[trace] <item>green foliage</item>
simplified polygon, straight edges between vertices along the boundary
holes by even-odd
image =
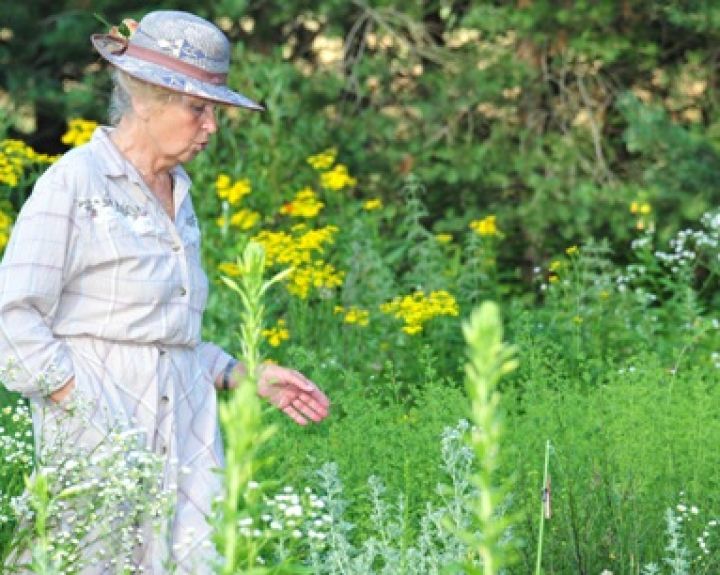
[[[12,548],[9,544],[18,528],[17,522],[12,505],[13,499],[22,493],[25,483],[25,478],[30,475],[33,465],[33,452],[31,423],[29,410],[25,401],[8,392],[4,387],[0,385],[0,403],[3,407],[0,411],[0,446],[0,456],[4,464],[0,467],[0,542],[1,548],[0,561],[4,564]]]
[[[216,2],[203,8],[175,2],[172,8],[193,10],[218,22],[236,44],[230,84],[265,103],[268,111],[260,115],[233,114],[210,151],[218,167],[250,178],[263,201],[276,206],[290,181],[303,185],[295,173],[308,151],[336,144],[351,170],[365,175],[357,196],[384,198],[389,205],[401,204],[403,184],[409,171],[422,181],[427,229],[462,233],[470,220],[494,212],[508,236],[497,254],[512,285],[549,255],[586,236],[608,238],[620,257],[633,223],[626,207],[639,197],[653,204],[665,238],[715,203],[718,172],[717,90],[710,75],[718,9],[703,2],[576,2],[569,6],[538,0],[516,5],[483,2],[377,3],[324,1],[320,2]],[[4,114],[44,150],[54,150],[66,118],[81,115],[100,120],[108,80],[97,72],[87,37],[105,27],[91,14],[68,2],[7,9],[0,24],[12,32],[0,39],[1,84],[10,94]],[[118,22],[124,17],[140,17],[148,7],[106,0],[93,8],[105,21]],[[199,177],[196,185],[205,186],[212,182]],[[630,91],[643,100],[631,102]]]
[[[436,486],[441,499],[436,503],[427,502],[421,506],[422,514],[416,534],[408,531],[408,502],[401,496],[394,502],[386,491],[381,478],[374,475],[368,479],[367,488],[369,495],[368,526],[363,529],[363,537],[359,538],[353,534],[354,525],[349,519],[347,511],[349,504],[335,464],[326,464],[316,473],[330,521],[325,543],[316,547],[310,555],[311,570],[318,575],[342,573],[355,575],[401,573],[409,575],[438,575],[442,573],[458,574],[463,572],[459,563],[473,552],[460,537],[460,533],[472,524],[472,503],[475,492],[470,475],[474,454],[464,443],[470,424],[462,419],[454,428],[447,427],[442,431],[441,448],[443,482]]]
[[[618,101],[619,109],[627,121],[625,136],[628,151],[641,157],[644,161],[642,181],[657,206],[660,221],[668,220],[667,214],[676,213],[682,217],[681,222],[695,221],[716,202],[715,190],[720,179],[720,154],[702,133],[694,133],[677,125],[669,120],[665,111],[661,107],[643,105],[631,95],[626,95]],[[663,227],[663,235],[666,239],[669,230]]]
[[[437,465],[440,455],[440,448],[437,439],[444,427],[466,415],[467,409],[465,396],[458,387],[442,380],[437,373],[428,373],[431,379],[405,399],[404,385],[392,365],[386,365],[379,374],[366,366],[362,373],[354,373],[345,368],[337,357],[322,358],[310,352],[303,362],[299,353],[291,354],[287,361],[324,386],[332,400],[331,415],[322,426],[309,430],[299,429],[277,414],[270,419],[281,429],[267,445],[267,455],[275,455],[275,464],[266,470],[266,478],[282,478],[290,484],[308,484],[314,469],[329,461],[337,464],[340,477],[352,502],[346,515],[361,527],[368,524],[370,502],[361,495],[368,477],[374,475],[381,478],[389,495],[394,498],[401,495],[405,501],[409,532],[415,532],[425,502],[435,501],[435,484],[442,482],[442,472]]]
[[[657,521],[648,522],[648,517],[661,517],[666,507],[678,503],[681,490],[702,509],[718,509],[719,502],[713,491],[704,487],[718,461],[710,455],[717,427],[707,411],[715,400],[716,388],[703,379],[702,369],[689,368],[670,375],[666,362],[649,352],[607,373],[608,383],[590,388],[575,384],[557,365],[553,375],[555,381],[539,382],[548,376],[538,375],[535,389],[525,391],[521,401],[516,397],[506,399],[509,409],[522,409],[522,417],[511,416],[505,445],[514,455],[505,459],[507,467],[517,472],[517,504],[529,513],[536,511],[541,455],[546,437],[553,438],[552,472],[553,515],[546,525],[544,565],[548,571],[560,573],[586,569],[597,571],[606,568],[615,573],[630,573],[633,565],[663,556],[663,525]],[[534,555],[525,555],[525,567],[528,573],[536,561]]]
[[[224,111],[213,144],[188,167],[194,182],[194,202],[203,232],[203,255],[211,286],[203,336],[234,349],[242,298],[223,287],[221,264],[233,263],[260,230],[289,233],[300,221],[310,230],[337,225],[337,238],[323,246],[322,259],[344,274],[340,287],[312,287],[305,298],[291,294],[289,278],[265,300],[267,327],[283,319],[290,341],[271,345],[258,318],[244,324],[253,363],[262,355],[304,372],[332,398],[331,416],[319,427],[301,430],[276,413],[266,417],[280,432],[266,438],[254,397],[239,395],[224,406],[225,429],[231,442],[230,495],[222,504],[227,522],[222,545],[249,570],[261,548],[280,565],[288,558],[338,573],[352,561],[358,572],[408,567],[410,543],[420,541],[428,520],[424,504],[443,505],[440,433],[469,412],[462,386],[463,340],[456,316],[435,316],[415,335],[379,306],[416,290],[449,290],[464,317],[485,298],[502,304],[508,338],[517,345],[518,369],[501,380],[486,377],[484,394],[473,396],[482,431],[478,469],[484,488],[507,478],[509,515],[519,518],[510,534],[520,560],[506,571],[525,575],[536,567],[537,516],[545,441],[551,439],[552,515],[544,525],[542,564],[545,573],[712,573],[718,571],[716,552],[688,566],[684,549],[697,556],[696,542],[718,510],[716,387],[720,340],[717,325],[719,223],[710,208],[718,202],[720,135],[716,66],[720,10],[709,2],[638,1],[556,2],[323,2],[216,2],[196,9],[185,2],[173,4],[219,21],[235,44],[230,84],[267,105],[266,114]],[[14,37],[0,36],[0,85],[10,96],[0,115],[11,136],[38,127],[29,137],[42,150],[55,150],[66,119],[77,114],[99,119],[108,81],[95,71],[87,37],[104,27],[74,2],[9,7],[0,17]],[[337,545],[331,553],[305,540],[244,539],[230,529],[237,520],[260,522],[267,489],[246,489],[252,479],[323,487],[338,503]],[[308,156],[332,148],[358,182],[339,191],[322,187],[322,171],[309,167]],[[315,217],[299,219],[281,210],[304,187],[311,187],[325,206]],[[218,175],[247,180],[253,191],[234,206],[215,192]],[[110,22],[141,15],[149,7],[107,0],[92,6]],[[2,187],[4,213],[19,209],[36,175],[33,167],[19,185]],[[1,515],[22,486],[18,466],[2,470]],[[245,229],[216,221],[242,208],[260,213],[258,223]],[[495,215],[498,233],[476,234],[468,224]],[[493,528],[499,499],[482,508],[482,523]],[[701,511],[678,523],[680,501],[692,501]],[[495,549],[502,530],[489,530],[479,544]],[[15,524],[0,522],[0,546],[6,545]],[[381,478],[386,492],[366,490],[370,475]],[[353,307],[367,313],[367,324],[345,318]],[[362,208],[368,199],[383,201],[375,212]],[[497,433],[495,414],[504,413],[503,434]],[[395,537],[401,548],[382,544]]]

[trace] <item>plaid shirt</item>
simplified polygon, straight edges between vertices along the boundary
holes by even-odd
[[[167,554],[172,553],[181,573],[201,574],[210,568],[207,517],[212,511],[212,499],[218,494],[219,479],[215,471],[223,462],[213,382],[232,358],[217,346],[200,341],[201,322],[209,285],[200,264],[200,233],[189,195],[190,180],[180,166],[172,170],[175,212],[172,222],[135,169],[110,142],[108,128],[98,128],[90,142],[67,153],[40,178],[18,217],[0,269],[0,367],[13,359],[16,375],[3,383],[31,399],[37,449],[43,450],[60,436],[71,449],[91,451],[119,426],[142,429],[146,447],[165,458],[164,487],[174,491],[177,500],[173,525],[162,537],[148,533],[136,556],[146,572],[161,575]],[[74,415],[45,397],[62,386],[73,376],[76,385],[70,401],[89,407]]]
[[[74,372],[64,337],[89,336],[112,341],[196,347],[214,380],[231,358],[216,346],[199,341],[208,283],[199,261],[200,233],[189,194],[190,180],[181,166],[172,171],[174,183],[175,223],[170,220],[134,168],[111,143],[107,128],[98,128],[89,144],[72,150],[42,175],[16,221],[0,270],[0,366],[12,357],[18,366],[15,380],[4,383],[27,396],[42,395],[62,387]]]

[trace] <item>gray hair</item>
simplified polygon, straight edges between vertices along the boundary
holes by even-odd
[[[159,104],[169,103],[177,94],[171,91],[137,79],[117,68],[112,67],[111,76],[113,86],[109,105],[108,114],[110,124],[116,126],[124,116],[133,114],[132,98],[142,99]]]

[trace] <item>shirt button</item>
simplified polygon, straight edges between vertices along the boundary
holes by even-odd
[[[167,395],[163,395],[161,398],[161,402],[166,404],[167,403],[169,402],[169,397]]]
[[[159,352],[160,355],[164,355],[166,352],[166,350],[164,349],[160,349]]]
[[[173,245],[172,247],[172,251],[175,252],[179,252],[181,248],[181,246],[179,245]]]
[[[182,287],[181,287],[179,291],[179,292],[181,296],[185,296],[187,293],[187,292],[186,288]]]

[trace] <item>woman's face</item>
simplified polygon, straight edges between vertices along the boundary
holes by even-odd
[[[185,163],[192,159],[201,151],[207,147],[210,136],[217,131],[217,124],[215,114],[216,105],[209,101],[187,95],[180,95],[170,98],[169,102],[164,102],[153,107],[152,112],[147,116],[146,131],[147,135],[157,150],[159,156],[166,158],[176,163]]]

